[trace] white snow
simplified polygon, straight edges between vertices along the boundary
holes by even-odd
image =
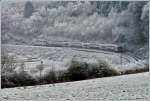
[[[149,95],[148,85],[149,83],[149,73],[147,72],[148,73],[143,73],[127,75],[120,76],[116,77],[112,77],[95,79],[87,80],[72,82],[63,83],[44,85],[38,86],[22,87],[10,88],[2,89],[1,91],[1,95],[2,101],[69,101],[67,100],[72,101],[148,101]]]
[[[120,64],[120,54],[118,53],[105,51],[89,49],[80,49],[76,48],[56,47],[48,47],[34,46],[16,45],[3,45],[2,48],[9,53],[11,53],[15,54],[19,57],[24,56],[22,57],[28,58],[32,56],[33,58],[35,57],[39,59],[49,60],[54,61],[58,61],[62,62],[63,60],[70,59],[74,58],[88,61],[92,61],[100,59],[104,59],[108,62],[115,65]],[[123,64],[126,64],[136,62],[136,61],[133,57],[123,54],[123,60],[122,58]]]

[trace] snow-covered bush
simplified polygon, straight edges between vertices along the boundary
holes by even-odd
[[[36,85],[37,83],[36,79],[35,79],[27,73],[24,69],[25,68],[23,63],[22,62],[20,70],[16,72],[14,69],[12,72],[8,72],[2,73],[2,88],[11,87],[23,86]]]
[[[1,86],[2,88],[7,87],[12,87],[16,85],[14,83],[10,81],[10,77],[12,77],[12,76],[15,72],[16,65],[15,61],[15,57],[14,56],[10,56],[7,54],[3,52],[2,51],[1,62]]]
[[[11,81],[18,86],[23,86],[36,85],[37,83],[37,81],[25,71],[23,71],[19,73],[15,73],[12,77],[11,79],[10,77],[10,81]]]
[[[89,70],[89,75],[87,75],[91,78],[104,77],[113,76],[120,75],[120,74],[116,69],[112,68],[111,67],[106,61],[100,60],[99,59],[98,63],[93,64],[89,64],[88,66]]]
[[[37,79],[35,79],[26,72],[25,71],[23,72],[18,73],[16,72],[10,74],[4,75],[2,75],[1,79],[2,77],[2,80],[1,87],[4,88],[12,87],[25,86],[34,85],[38,84],[36,80]]]
[[[88,77],[88,64],[85,62],[81,62],[73,60],[72,59],[71,64],[67,71],[66,76],[70,81],[74,81],[87,79]]]
[[[13,77],[13,73],[8,73],[10,74],[2,74],[1,77],[1,88],[6,88],[13,87],[17,86],[9,79]]]
[[[48,72],[48,73],[43,76],[45,77],[42,77],[43,82],[46,83],[56,83],[58,81],[55,69],[53,68],[51,68]]]
[[[65,75],[66,75],[65,77],[71,81],[81,80],[93,78],[104,77],[113,76],[120,75],[120,73],[116,70],[110,67],[110,65],[106,62],[102,60],[99,60],[98,63],[90,63],[78,61],[73,60],[72,62],[71,60],[71,64],[67,71]]]

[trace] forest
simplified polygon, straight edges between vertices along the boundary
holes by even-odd
[[[139,2],[117,1],[100,1],[102,2],[94,1],[80,1],[82,2],[74,1],[47,1],[43,2],[37,1],[36,2],[24,1],[18,3],[16,2],[6,1],[8,2],[3,2],[2,9],[2,43],[7,44],[5,43],[18,44],[29,44],[32,40],[39,39],[44,39],[48,40],[48,39],[60,37],[66,39],[76,40],[82,42],[87,42],[108,43],[112,43],[124,45],[127,49],[134,50],[145,47],[147,47],[149,34],[148,32],[149,24],[148,1]]]

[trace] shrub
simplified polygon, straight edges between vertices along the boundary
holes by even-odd
[[[1,84],[1,88],[8,88],[15,87],[18,86],[13,83],[14,82],[7,81],[3,81]]]
[[[69,79],[67,75],[67,72],[63,70],[59,70],[61,71],[58,71],[58,82],[64,82],[69,81]]]
[[[85,62],[75,61],[77,60],[72,60],[70,65],[68,69],[63,71],[57,71],[57,73],[53,67],[43,78],[43,83],[55,83],[60,82],[75,81],[88,79],[95,78],[104,77],[120,75],[120,73],[116,70],[112,68],[110,68],[109,64],[107,62],[103,61],[102,60],[97,63],[93,63],[93,64]]]
[[[102,60],[100,60],[100,62],[99,60],[97,64],[90,64],[89,67],[89,77],[92,78],[104,77],[113,76],[119,75],[119,72],[116,70],[110,67],[110,65],[106,62]]]
[[[28,74],[25,72],[21,72],[19,73],[14,73],[7,75],[2,75],[2,80],[1,78],[2,84],[2,86],[0,87],[5,88],[12,87],[23,86],[36,85],[37,83],[37,81]]]
[[[24,71],[25,72],[15,73],[13,76],[13,78],[11,78],[11,81],[19,86],[23,86],[36,85],[37,83],[37,81],[31,76],[26,72]]]
[[[4,53],[2,53],[1,60],[1,88],[11,87],[15,87],[16,85],[11,81],[10,80],[10,79],[13,75],[15,71],[14,71],[16,67],[16,65],[15,61],[14,56],[9,56],[8,54]]]
[[[92,64],[89,63],[76,61],[71,61],[71,64],[66,73],[64,73],[64,78],[67,80],[74,81],[87,79],[94,78],[104,77],[113,76],[120,75],[120,73],[116,70],[110,67],[108,63],[104,61],[101,60],[97,63],[92,63],[94,64],[90,63]]]
[[[69,79],[70,81],[83,80],[88,78],[88,67],[87,69],[88,65],[86,62],[81,62],[72,60],[71,63],[71,64],[66,73],[65,72],[65,77]]]
[[[57,77],[56,72],[54,68],[50,69],[50,71],[43,77],[43,81],[47,83],[56,83],[57,81]]]
[[[2,74],[1,77],[1,88],[6,88],[15,87],[16,86],[11,80],[10,82],[10,77],[12,77],[12,74],[10,74],[8,75],[9,74],[6,75]]]
[[[21,67],[19,73],[15,72],[10,73],[9,71],[6,75],[6,73],[2,75],[2,88],[9,87],[25,86],[41,84],[46,84],[62,82],[72,81],[83,80],[87,79],[103,77],[119,75],[119,73],[114,69],[110,68],[109,64],[106,62],[101,60],[96,63],[92,63],[82,62],[74,60],[72,60],[70,65],[68,69],[67,70],[59,71],[56,72],[54,68],[50,69],[47,73],[47,74],[41,77],[41,71],[42,71],[44,67],[43,64],[39,66],[40,76],[40,77],[35,79],[31,76],[24,70],[25,68],[24,62],[23,64],[22,62]]]

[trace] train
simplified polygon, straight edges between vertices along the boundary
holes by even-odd
[[[93,43],[89,43],[75,42],[60,41],[53,41],[49,42],[45,40],[36,40],[38,41],[34,41],[33,45],[37,46],[41,46],[54,47],[70,47],[77,48],[92,49],[101,50],[108,51],[119,52],[123,52],[124,51],[123,47],[115,44],[103,44]]]

